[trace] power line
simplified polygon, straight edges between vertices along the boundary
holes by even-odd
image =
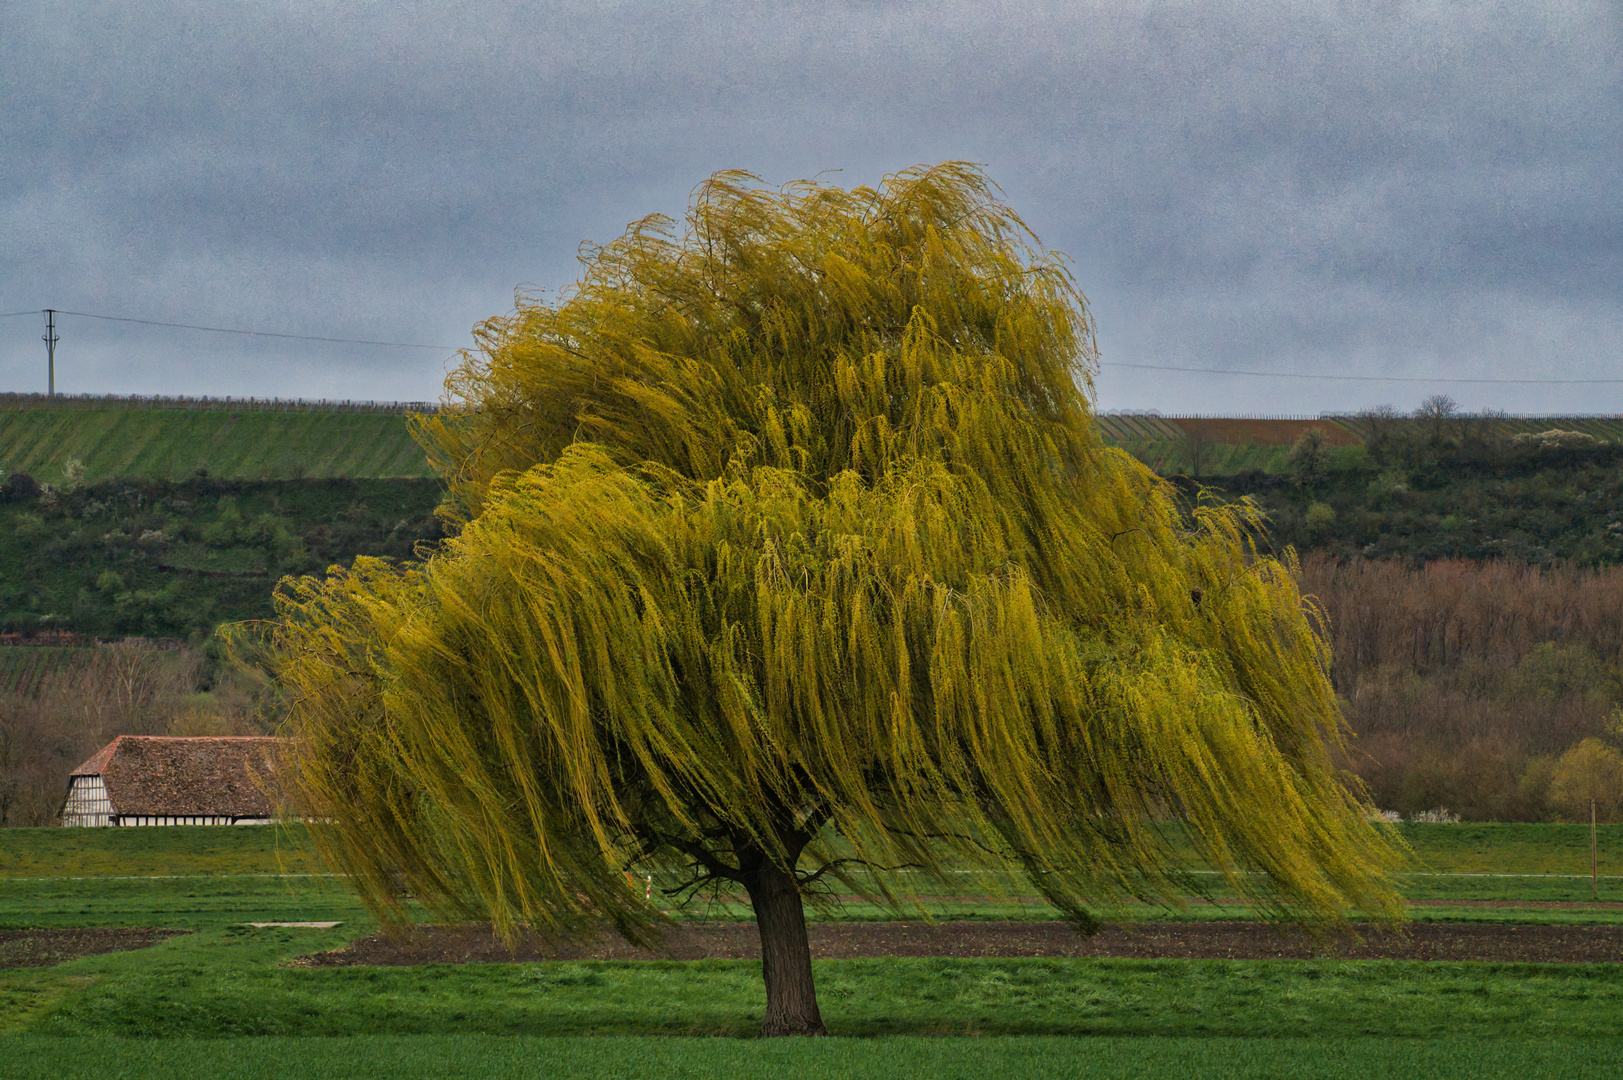
[[[1266,372],[1242,370],[1207,369],[1131,363],[1101,362],[1101,367],[1109,367],[1193,373],[1258,377],[1278,379],[1287,378],[1345,381],[1430,383],[1505,384],[1530,385],[1572,385],[1623,384],[1623,378],[1587,379],[1525,379],[1373,376],[1327,375],[1287,372]]]
[[[1289,372],[1272,372],[1226,369],[1214,369],[1102,361],[1100,367],[1281,379],[1286,378],[1331,381],[1520,385],[1594,385],[1623,384],[1623,378],[1577,379],[1534,379],[1329,375]],[[55,309],[56,313],[107,321],[212,332],[295,340],[393,347],[457,351],[458,346],[419,344],[247,330],[168,322]],[[30,311],[0,314],[0,319],[43,313],[44,308]]]
[[[116,317],[57,309],[57,313],[101,320],[123,322],[154,326],[191,329],[202,331],[308,341],[456,351],[457,346],[417,344],[358,339],[348,339],[332,337],[246,330],[175,323],[124,317]]]
[[[46,331],[43,339],[47,345],[48,357],[48,397],[54,399],[54,350],[60,339],[55,333],[54,318],[56,312],[52,309],[46,309],[47,322]]]

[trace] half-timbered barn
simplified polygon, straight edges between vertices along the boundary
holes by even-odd
[[[274,780],[279,739],[271,737],[182,737],[125,735],[117,738],[72,772],[62,816],[63,826],[217,825],[270,823],[274,815]]]

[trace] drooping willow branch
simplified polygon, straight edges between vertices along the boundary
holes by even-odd
[[[633,936],[652,934],[660,915],[624,877],[631,863],[693,875],[692,889],[764,865],[802,874],[803,888],[843,874],[875,901],[898,907],[923,873],[1012,868],[1085,927],[1095,907],[1147,897],[1177,903],[1180,859],[1156,824],[1175,811],[1194,852],[1269,913],[1311,921],[1339,918],[1349,907],[1395,919],[1401,911],[1387,875],[1396,855],[1335,763],[1345,738],[1323,641],[1286,565],[1255,551],[1256,506],[1182,505],[1164,482],[1094,437],[1090,393],[1096,358],[1092,324],[1063,257],[1044,249],[976,167],[950,162],[849,191],[813,182],[774,191],[735,171],[702,185],[683,224],[652,217],[587,255],[583,279],[554,305],[523,296],[513,315],[489,322],[448,382],[446,407],[413,423],[445,479],[455,535],[405,569],[373,560],[280,587],[274,651],[298,749],[291,786],[307,804],[329,808],[317,842],[362,883],[365,901],[388,921],[409,916],[387,883],[397,880],[442,909],[484,911],[503,931],[609,917]]]

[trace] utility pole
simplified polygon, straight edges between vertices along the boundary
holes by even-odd
[[[48,361],[48,398],[54,399],[54,346],[59,340],[54,329],[54,309],[46,309],[47,321],[47,331],[43,340],[47,343]]]

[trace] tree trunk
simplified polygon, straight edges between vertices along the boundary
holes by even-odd
[[[817,1005],[803,905],[793,873],[764,861],[745,884],[753,905],[761,944],[763,976],[767,1001],[761,1036],[804,1035],[818,1036],[827,1034]]]

